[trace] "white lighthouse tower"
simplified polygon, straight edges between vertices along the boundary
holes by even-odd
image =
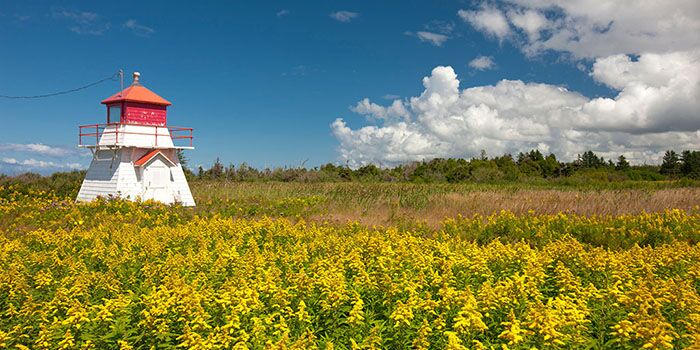
[[[134,72],[132,85],[101,102],[107,107],[107,123],[80,126],[79,139],[79,147],[89,148],[94,156],[77,197],[77,201],[90,201],[98,197],[114,196],[134,200],[144,200],[151,199],[169,204],[179,203],[185,206],[195,206],[194,201],[177,154],[178,150],[192,149],[192,128],[166,126],[166,108],[172,104],[140,84],[140,73]]]

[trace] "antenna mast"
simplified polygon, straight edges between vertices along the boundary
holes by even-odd
[[[118,73],[120,78],[120,89],[119,96],[121,97],[122,92],[124,89],[124,76],[123,69],[120,69]]]

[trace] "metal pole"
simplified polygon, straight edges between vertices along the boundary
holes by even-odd
[[[124,74],[122,69],[119,70],[120,82],[120,90],[119,94],[120,98],[122,96],[122,92],[124,89],[124,83],[123,78],[124,80]]]

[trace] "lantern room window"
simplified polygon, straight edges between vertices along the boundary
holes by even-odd
[[[115,122],[119,122],[121,119],[121,106],[119,105],[112,105],[108,107],[108,123]]]

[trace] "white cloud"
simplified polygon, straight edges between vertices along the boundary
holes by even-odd
[[[63,157],[76,154],[76,150],[60,147],[50,146],[43,144],[39,143],[19,144],[11,143],[9,144],[0,144],[0,152],[4,151],[17,152],[21,152],[37,154],[46,156],[57,157]]]
[[[367,116],[371,119],[392,121],[398,119],[403,119],[407,120],[410,119],[410,115],[403,102],[397,99],[388,107],[381,106],[371,102],[367,97],[357,103],[351,110],[356,113]]]
[[[523,11],[508,11],[508,17],[514,26],[524,31],[530,41],[535,41],[539,39],[541,31],[550,26],[550,24],[546,17],[540,12],[532,10],[527,10]]]
[[[340,157],[354,166],[369,163],[394,164],[402,162],[440,157],[472,157],[485,148],[491,154],[513,153],[534,148],[554,153],[565,159],[572,159],[589,148],[608,158],[624,153],[634,162],[658,162],[666,149],[688,149],[700,147],[700,119],[692,112],[700,109],[700,75],[697,70],[687,72],[680,78],[653,63],[675,61],[679,67],[698,59],[698,51],[677,55],[642,56],[636,61],[621,56],[596,60],[592,74],[594,78],[619,90],[619,94],[613,99],[591,99],[562,87],[547,84],[527,83],[517,80],[503,80],[492,86],[471,87],[460,91],[457,77],[452,67],[436,67],[430,76],[423,79],[424,91],[420,96],[410,98],[407,102],[396,101],[389,107],[379,106],[366,99],[359,102],[354,111],[382,120],[383,125],[369,125],[353,130],[341,119],[336,119],[332,126],[333,133],[340,143]]]
[[[0,158],[0,163],[5,165],[16,166],[20,166],[26,170],[29,170],[38,168],[43,169],[53,168],[60,169],[78,169],[83,168],[83,165],[78,163],[58,163],[56,162],[39,160],[31,158],[23,160],[18,160],[15,158],[3,157],[5,158]]]
[[[664,53],[674,51],[685,51],[700,47],[700,2],[693,0],[678,0],[671,3],[664,1],[639,1],[635,2],[599,0],[578,1],[560,0],[510,0],[493,2],[473,10],[459,10],[458,15],[476,29],[499,39],[512,38],[527,55],[535,55],[547,50],[570,53],[577,58],[595,58],[618,54],[641,54],[651,52]],[[523,35],[512,35],[514,30]]]
[[[54,9],[51,13],[52,18],[66,21],[70,23],[69,30],[73,31],[74,33],[86,35],[101,35],[110,28],[110,23],[102,20],[101,16],[94,12],[84,11],[79,11],[60,9]]]
[[[480,56],[475,58],[469,62],[469,66],[474,69],[481,70],[486,70],[495,68],[495,62],[494,62],[492,57],[488,56]]]
[[[420,41],[429,43],[433,45],[438,47],[442,46],[445,41],[450,38],[447,35],[436,33],[425,31],[419,31],[414,34],[418,37]]]
[[[128,19],[123,25],[123,27],[129,29],[133,33],[136,35],[140,36],[147,37],[155,33],[154,29],[144,25],[139,24],[135,19]]]
[[[394,100],[390,106],[379,105],[365,98],[351,110],[368,117],[366,126],[352,130],[340,117],[332,123],[332,130],[339,143],[340,157],[353,165],[371,163],[390,164],[437,157],[472,157],[484,148],[491,154],[513,153],[534,148],[554,153],[567,161],[590,149],[609,159],[622,154],[637,163],[658,163],[666,149],[700,149],[700,34],[700,2],[692,0],[637,2],[598,0],[577,1],[559,0],[497,0],[477,4],[477,8],[460,10],[457,16],[490,38],[515,43],[528,57],[551,51],[561,53],[596,82],[616,91],[615,96],[590,98],[560,86],[503,79],[494,85],[472,87],[460,90],[460,83],[452,67],[437,67],[423,80],[424,90],[420,95],[403,100]],[[485,69],[492,66],[487,58],[479,57],[469,63],[472,68]]]
[[[457,15],[460,17],[466,22],[470,23],[476,29],[485,33],[490,36],[494,36],[500,40],[505,39],[511,32],[510,26],[506,17],[502,11],[496,8],[488,6],[485,6],[480,9],[475,11],[459,10]]]
[[[330,17],[338,21],[342,22],[347,23],[351,21],[359,16],[359,13],[347,11],[339,11],[335,12],[331,12]]]
[[[595,98],[583,106],[583,117],[579,124],[589,129],[600,130],[620,130],[638,133],[669,131],[690,131],[700,129],[700,73],[700,49],[691,51],[662,54],[642,54],[636,62],[626,55],[616,55],[596,60],[590,75],[596,80],[621,92],[614,98]]]

